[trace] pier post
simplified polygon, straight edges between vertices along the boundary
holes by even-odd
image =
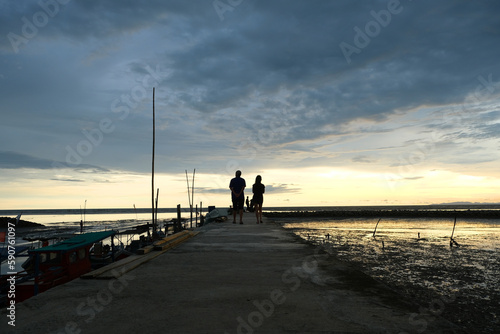
[[[174,225],[174,233],[176,233],[180,231],[181,229],[181,206],[179,203],[177,206],[177,221]]]
[[[198,225],[198,204],[196,205],[195,218],[195,227],[199,226]],[[191,227],[192,229],[192,226]]]
[[[203,210],[202,209],[202,202],[200,202],[200,226],[203,226],[204,224],[204,218],[202,214]]]

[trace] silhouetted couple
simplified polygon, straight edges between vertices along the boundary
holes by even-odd
[[[239,212],[240,224],[243,224],[243,211],[245,198],[244,194],[244,190],[246,186],[246,182],[241,176],[241,171],[237,170],[235,174],[235,178],[231,179],[229,187],[231,189],[233,208],[233,224],[237,223],[236,222],[236,218],[237,212]],[[258,175],[252,188],[253,196],[252,200],[255,210],[257,220],[257,224],[262,223],[262,213],[263,195],[265,191],[265,187],[262,183],[262,177]]]

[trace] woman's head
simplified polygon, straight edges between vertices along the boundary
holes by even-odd
[[[255,183],[259,184],[260,182],[261,184],[262,179],[263,178],[259,175],[257,175],[256,178]]]

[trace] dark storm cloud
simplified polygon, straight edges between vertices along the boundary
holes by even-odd
[[[34,156],[12,152],[0,151],[0,169],[18,169],[23,168],[36,169],[49,170],[51,169],[55,171],[64,166],[67,166],[64,163],[56,161],[40,158]],[[80,164],[76,169],[83,173],[93,172],[108,172],[107,169],[96,166],[89,165],[85,164]]]
[[[27,168],[44,169],[48,169],[53,168],[51,165],[52,161],[23,154],[12,152],[8,152],[0,151],[0,168],[8,169]]]
[[[2,149],[53,158],[63,161],[68,146],[74,147],[83,140],[82,129],[94,129],[102,118],[112,118],[116,130],[106,136],[103,141],[82,163],[140,170],[138,159],[126,159],[138,155],[149,138],[146,133],[150,126],[150,87],[141,87],[149,68],[159,67],[166,73],[157,92],[159,122],[164,125],[164,142],[175,146],[169,154],[181,164],[195,155],[200,159],[211,159],[210,146],[221,152],[234,152],[246,139],[258,150],[275,150],[347,133],[345,126],[358,120],[385,121],[392,115],[425,105],[459,104],[478,87],[478,76],[500,78],[497,68],[500,36],[499,3],[495,1],[411,1],[407,0],[351,1],[242,1],[221,14],[214,7],[214,1],[100,1],[94,0],[48,1],[5,1],[0,4],[0,83],[1,111],[6,120],[0,127],[4,138],[16,131],[23,131],[25,140],[3,141]],[[113,101],[132,94],[137,86],[148,93],[124,116],[113,111]],[[494,138],[498,125],[492,121],[481,126],[476,122],[469,136],[476,138]],[[184,146],[178,134],[203,133],[203,151],[186,138]],[[352,46],[356,51],[346,55],[344,45]],[[357,162],[367,162],[365,157],[355,157]],[[44,165],[32,160],[31,165]],[[24,39],[13,39],[14,34]],[[235,133],[240,141],[233,140]]]
[[[233,13],[241,20],[210,34],[199,34],[199,42],[168,55],[174,69],[172,80],[176,86],[188,92],[185,103],[196,109],[208,113],[233,106],[241,107],[250,102],[261,103],[252,112],[270,114],[275,119],[286,110],[287,114],[300,120],[293,134],[295,140],[317,138],[325,135],[324,126],[332,124],[340,125],[357,118],[382,119],[397,110],[407,110],[421,105],[455,103],[463,100],[465,95],[477,87],[476,76],[493,71],[499,50],[490,44],[499,38],[499,22],[490,14],[500,8],[495,2],[415,2],[401,1],[400,14],[392,16],[389,24],[358,54],[352,54],[352,63],[348,65],[338,45],[344,41],[353,44],[354,26],[364,28],[366,23],[375,20],[369,12],[385,10],[388,2],[378,1],[363,5],[334,2],[319,2],[312,4],[304,2],[274,2],[270,4],[254,3],[245,10]],[[288,92],[281,99],[277,93],[281,90]],[[250,130],[255,130],[251,122],[246,122]],[[294,139],[284,136],[281,140],[289,141]],[[306,117],[312,110],[315,115]],[[269,107],[270,99],[275,106]]]
[[[175,0],[166,2],[158,0],[145,2],[112,0],[108,1],[88,0],[70,0],[60,1],[43,0],[41,1],[3,2],[0,16],[2,24],[0,26],[5,33],[2,37],[3,50],[12,49],[12,39],[16,40],[14,35],[9,37],[7,33],[12,33],[28,40],[28,44],[34,38],[51,39],[65,37],[80,41],[92,38],[100,39],[115,35],[122,35],[158,24],[167,17],[190,15],[194,20],[198,13],[202,13],[207,11],[208,4],[203,4],[200,8],[200,3]]]

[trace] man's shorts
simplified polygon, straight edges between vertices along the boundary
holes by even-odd
[[[232,201],[233,205],[233,209],[236,210],[243,210],[244,206],[244,201],[242,198],[241,200],[237,199],[239,200],[234,200]]]

